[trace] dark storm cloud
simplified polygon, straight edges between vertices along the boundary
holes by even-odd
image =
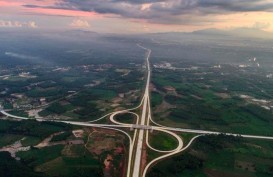
[[[179,21],[183,22],[184,19],[179,20],[178,16],[192,15],[195,16],[203,16],[213,14],[224,14],[236,12],[266,11],[273,11],[273,1],[263,0],[164,0],[98,0],[59,0],[54,7],[47,7],[45,8],[67,9],[96,12],[102,14],[113,14],[118,15],[122,17],[128,18],[145,19],[151,22],[168,23],[179,23]],[[146,4],[149,3],[151,6],[144,8],[142,4]],[[30,5],[26,5],[26,7],[35,8],[35,6]]]
[[[220,9],[218,10],[223,10],[236,12],[257,11],[271,11],[273,7],[273,2],[272,2],[265,0],[223,0],[198,0],[198,6],[205,8],[209,8],[212,7]]]

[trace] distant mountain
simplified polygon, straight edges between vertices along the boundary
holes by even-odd
[[[203,35],[229,35],[227,32],[227,31],[217,29],[213,28],[208,28],[210,29],[206,29],[195,31],[194,31],[188,34]]]
[[[273,33],[264,31],[262,30],[251,28],[237,28],[232,30],[231,29],[230,34],[241,36],[244,37],[264,38],[268,38],[273,39]]]
[[[273,39],[273,33],[267,32],[259,29],[251,28],[234,28],[236,29],[226,30],[210,29],[206,29],[192,32],[191,34],[204,35],[209,35],[226,36],[231,36],[249,38],[264,38],[269,39],[267,38]]]
[[[72,35],[98,35],[99,33],[92,31],[77,29],[73,30],[68,30],[64,32],[63,33],[63,34]]]
[[[228,30],[221,30],[213,28],[208,28],[210,29],[206,29],[190,32],[174,32],[158,33],[150,34],[152,35],[170,37],[177,37],[182,36],[186,37],[186,36],[191,37],[195,37],[214,38],[225,38],[229,37],[244,38],[252,38],[269,39],[273,39],[273,33],[267,32],[262,30],[251,28],[239,28]]]

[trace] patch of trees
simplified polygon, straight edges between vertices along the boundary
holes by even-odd
[[[90,106],[94,106],[94,104],[92,104],[88,105],[90,101],[92,101],[98,99],[99,97],[100,96],[89,93],[83,93],[74,98],[70,101],[72,105],[77,106],[83,107]]]
[[[122,81],[123,83],[127,83],[134,82],[138,80],[142,77],[144,76],[142,72],[136,71],[131,71],[130,73],[124,76],[117,78],[116,77],[116,81],[117,79]]]
[[[80,110],[75,110],[74,113],[79,114],[81,119],[89,119],[91,117],[95,117],[99,116],[99,112],[101,112],[95,107],[95,103],[94,106],[87,107],[79,109]]]
[[[33,90],[26,92],[26,94],[27,96],[36,98],[37,97],[48,97],[52,96],[61,95],[63,96],[66,95],[66,91],[63,89],[59,89],[55,88],[57,89],[43,90]]]
[[[221,115],[219,110],[209,105],[201,104],[192,104],[188,105],[183,107],[185,108],[177,109],[173,109],[171,113],[170,114],[171,116],[176,118],[179,119],[187,119],[191,118],[201,119],[207,121],[215,121],[220,123],[221,119],[220,120]]]
[[[197,170],[202,168],[203,166],[203,160],[197,157],[190,154],[183,154],[185,155],[180,155],[172,158],[167,161],[161,162],[157,165],[151,169],[147,176],[150,177],[172,177],[176,176],[186,170]]]
[[[251,104],[252,105],[248,105],[245,107],[243,107],[244,110],[250,114],[266,122],[271,122],[273,121],[272,117],[272,113],[270,111],[266,110],[265,109],[255,105]]]
[[[166,95],[165,98],[166,101],[171,104],[184,104],[187,105],[185,104],[190,103],[184,98],[178,97],[174,95]]]
[[[159,94],[161,93],[155,92],[150,93],[152,94],[151,105],[153,107],[154,107],[161,104],[163,100],[163,97]]]
[[[65,132],[59,135],[53,136],[53,138],[51,140],[52,142],[57,141],[64,141],[65,140],[72,135],[70,131],[69,132]]]
[[[241,142],[243,142],[242,141],[241,137],[237,136],[231,136],[223,134],[219,134],[221,135],[209,135],[200,137],[198,140],[194,145],[195,148],[204,152],[214,152],[223,149],[227,147],[231,144],[235,145]]]
[[[192,117],[192,116],[189,112],[179,109],[175,109],[170,113],[170,117],[171,116],[178,119],[186,120],[190,120]]]
[[[38,122],[34,120],[16,121],[14,121],[0,120],[0,133],[18,134],[28,136],[39,137],[37,138],[43,139],[56,132],[67,130],[67,131],[72,129],[72,126],[68,124],[66,124],[55,122]]]
[[[123,114],[119,114],[115,116],[115,120],[119,121],[120,122],[128,123],[132,123],[135,118],[135,115],[127,113]]]
[[[27,91],[26,86],[28,85],[27,82],[21,81],[15,81],[17,82],[13,81],[3,80],[1,82],[1,87],[2,89],[0,90],[4,90],[5,88],[9,88],[9,91],[8,89],[7,94],[16,93],[22,93]]]
[[[44,175],[35,172],[34,173],[32,169],[24,165],[19,161],[17,161],[11,157],[9,153],[7,152],[0,152],[0,177],[20,177],[18,176],[27,177],[43,177]]]
[[[13,105],[12,104],[8,102],[5,102],[1,105],[5,108],[3,109],[13,109]]]
[[[85,168],[87,167],[83,167],[77,166],[79,167],[74,167],[72,172],[69,174],[65,176],[68,177],[101,177],[103,176],[103,172],[101,168],[97,167],[91,167]]]
[[[54,87],[58,84],[57,83],[50,81],[46,81],[44,82],[40,84],[39,83],[39,87],[46,89],[47,88]]]
[[[46,111],[52,112],[58,114],[62,114],[66,112],[67,111],[66,108],[59,103],[55,103],[51,104],[48,108],[47,106]]]

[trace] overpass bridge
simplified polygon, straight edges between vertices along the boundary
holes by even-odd
[[[153,127],[152,126],[144,125],[136,124],[132,124],[130,128],[131,131],[135,129],[146,130],[150,130],[152,132],[153,131]]]

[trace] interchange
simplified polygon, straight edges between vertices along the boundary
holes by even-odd
[[[40,121],[49,121],[60,122],[74,125],[92,127],[108,129],[118,131],[124,134],[128,137],[129,141],[129,149],[127,171],[127,177],[145,177],[150,167],[159,161],[163,159],[184,151],[200,136],[213,134],[214,135],[223,134],[223,132],[218,132],[202,130],[175,128],[161,125],[157,123],[152,119],[152,115],[151,111],[149,89],[151,74],[150,64],[149,59],[151,54],[151,50],[142,46],[139,44],[136,45],[146,51],[146,68],[147,72],[145,89],[143,96],[139,105],[133,108],[112,112],[105,115],[95,120],[87,122],[68,121],[54,120],[45,120],[40,118],[35,120]],[[172,150],[165,151],[157,149],[151,146],[149,142],[149,131],[151,130],[158,131],[166,133],[173,137],[177,140],[178,144],[176,148]],[[150,161],[142,170],[140,165],[144,162],[142,158],[144,146],[146,146],[150,149],[157,152],[164,154]],[[132,124],[124,123],[117,121],[114,117],[119,114],[125,114],[123,113],[133,114],[136,118],[136,123]],[[193,133],[198,134],[190,140],[190,142],[184,147],[183,139],[178,135],[173,132],[178,132]],[[239,136],[245,138],[265,139],[269,140],[273,140],[273,137],[267,136],[246,135],[229,133],[224,134],[234,136]],[[5,116],[17,119],[21,119],[26,120],[31,118],[13,115],[8,113],[0,107],[0,112]],[[108,117],[113,124],[99,124],[93,123]],[[133,133],[133,137],[123,129],[127,129],[129,128],[134,131]],[[141,108],[141,116],[133,111]],[[151,122],[155,125],[150,125]]]

